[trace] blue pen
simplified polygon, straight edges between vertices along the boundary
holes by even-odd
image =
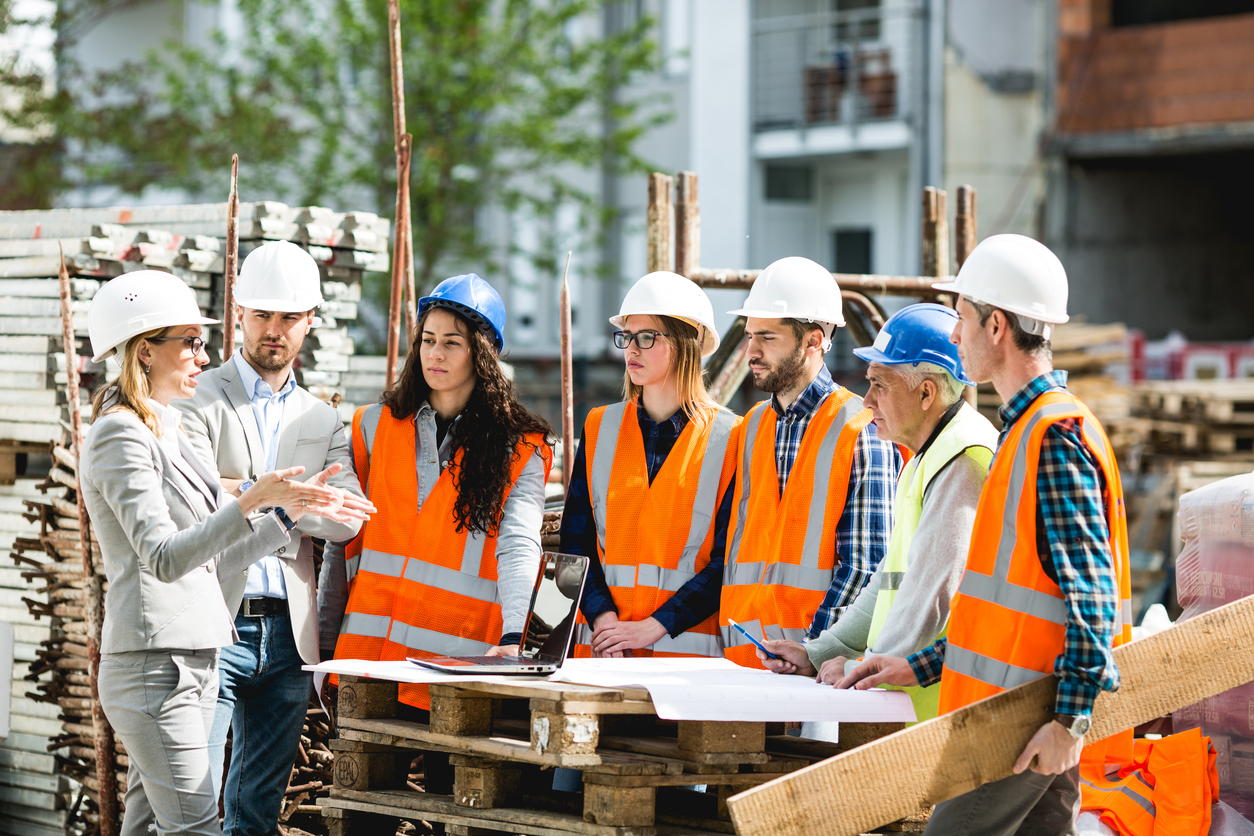
[[[779,657],[771,652],[758,640],[746,631],[740,624],[729,618],[728,623],[752,642],[755,646],[761,650],[771,659],[778,659]]]

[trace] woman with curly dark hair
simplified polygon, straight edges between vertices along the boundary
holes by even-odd
[[[359,409],[353,419],[353,445],[358,478],[379,511],[346,548],[350,595],[335,652],[335,658],[390,660],[441,655],[515,655],[518,647],[539,563],[544,491],[552,459],[547,422],[522,406],[497,357],[503,347],[504,305],[496,291],[476,274],[448,278],[420,300],[416,335],[397,384],[376,404]],[[420,709],[430,708],[426,685],[400,685],[400,701]]]

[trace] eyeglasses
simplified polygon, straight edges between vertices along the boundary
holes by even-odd
[[[621,330],[613,333],[614,345],[619,349],[625,349],[634,341],[641,350],[647,350],[652,348],[657,338],[670,336],[665,333],[652,330],[646,330],[635,333]]]
[[[193,355],[199,354],[207,343],[200,337],[153,337],[148,339],[153,342],[182,341],[188,349],[192,351]]]

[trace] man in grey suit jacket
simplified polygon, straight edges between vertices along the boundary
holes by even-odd
[[[201,374],[194,399],[178,402],[188,434],[198,454],[217,466],[224,489],[236,494],[264,472],[299,465],[314,475],[336,462],[344,467],[328,484],[356,496],[362,496],[353,468],[350,444],[337,411],[294,383],[293,366],[321,300],[319,267],[303,249],[287,242],[270,242],[251,253],[242,266],[237,294],[244,347],[218,368]],[[215,789],[220,788],[227,728],[233,728],[232,756],[225,781],[225,836],[266,836],[274,833],[309,700],[310,676],[300,667],[319,662],[317,601],[311,537],[343,542],[356,536],[361,523],[345,524],[306,514],[299,522],[300,547],[282,549],[221,583],[241,640],[221,652],[219,702],[210,743]]]

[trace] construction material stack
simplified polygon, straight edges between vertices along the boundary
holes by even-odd
[[[1176,561],[1180,601],[1185,607],[1181,620],[1192,618],[1254,593],[1254,474],[1248,473],[1222,480],[1180,496],[1178,521],[1185,545]],[[1209,698],[1173,714],[1173,727],[1176,732],[1201,726],[1203,734],[1210,737],[1216,749],[1220,798],[1248,818],[1254,817],[1254,682]]]
[[[1054,368],[1068,372],[1068,389],[1088,405],[1107,429],[1117,452],[1121,453],[1138,440],[1135,436],[1121,436],[1118,431],[1121,421],[1130,414],[1131,392],[1127,382],[1128,330],[1124,323],[1092,324],[1081,322],[1070,322],[1055,327],[1051,340]],[[979,410],[1000,427],[997,410],[1003,402],[989,383],[979,387]]]
[[[78,537],[76,461],[69,443],[65,364],[57,275],[63,254],[72,280],[72,308],[82,395],[79,407],[87,424],[90,393],[118,372],[114,361],[93,365],[87,335],[87,313],[93,296],[107,280],[133,270],[156,269],[173,273],[194,289],[203,314],[221,319],[225,289],[223,278],[227,204],[15,212],[0,212],[0,550],[12,549],[13,566],[0,569],[0,618],[14,624],[16,641],[11,734],[0,742],[0,802],[7,814],[0,833],[40,836],[91,831],[97,826],[96,773],[83,600],[84,579]],[[273,201],[240,206],[240,259],[268,240],[289,240],[306,248],[320,265],[324,303],[298,362],[298,377],[312,392],[337,405],[343,395],[342,380],[355,346],[347,328],[356,318],[364,272],[388,269],[389,221],[367,212],[338,213],[319,207],[291,207]],[[207,336],[211,365],[221,363],[222,326],[210,326]],[[126,753],[119,742],[116,763],[120,794],[125,788]],[[101,558],[92,538],[97,568]]]

